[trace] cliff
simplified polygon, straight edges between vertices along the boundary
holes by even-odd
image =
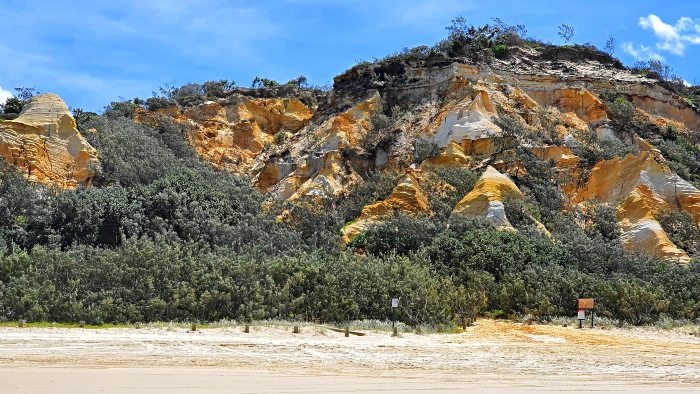
[[[77,130],[75,121],[66,105],[58,96],[51,94],[44,94],[33,97],[26,103],[20,115],[16,119],[0,123],[0,156],[18,168],[30,181],[66,188],[74,187],[80,184],[90,184],[92,178],[99,167],[97,153]]]
[[[677,136],[696,150],[700,139],[700,111],[657,78],[628,70],[611,57],[589,49],[513,46],[505,57],[476,60],[427,53],[397,55],[380,61],[358,65],[335,78],[331,92],[292,90],[281,95],[270,89],[238,89],[225,97],[191,104],[176,104],[152,111],[139,107],[133,118],[142,124],[154,125],[165,117],[186,126],[188,142],[203,160],[218,169],[248,176],[269,199],[293,204],[302,201],[338,201],[348,196],[374,172],[397,171],[405,174],[388,198],[368,203],[357,217],[346,224],[341,235],[345,243],[399,211],[410,215],[433,214],[429,184],[445,170],[460,169],[472,171],[480,176],[472,190],[450,198],[452,215],[486,219],[502,230],[515,231],[506,210],[509,201],[538,200],[529,178],[546,176],[538,181],[552,186],[562,201],[561,212],[585,211],[589,205],[602,203],[616,209],[621,242],[629,249],[644,251],[669,261],[689,263],[690,255],[676,245],[659,220],[667,212],[686,212],[700,225],[700,192],[697,185],[675,172],[685,159],[668,147]],[[0,124],[0,154],[23,170],[31,180],[70,187],[82,182],[88,183],[98,162],[96,154],[75,129],[75,123],[58,96],[36,96],[18,119]],[[524,213],[540,232],[549,234],[544,224]],[[533,159],[548,170],[543,174],[532,169]],[[631,115],[621,115],[618,105],[631,107]]]

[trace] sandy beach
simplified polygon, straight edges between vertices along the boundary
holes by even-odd
[[[12,393],[141,393],[203,393],[329,392],[340,393],[421,391],[428,392],[584,392],[700,392],[700,338],[683,329],[665,330],[650,328],[580,329],[549,325],[532,325],[483,319],[459,334],[427,334],[405,333],[396,338],[383,331],[365,331],[368,335],[348,337],[323,327],[307,325],[296,335],[288,326],[253,326],[247,335],[239,326],[202,329],[192,333],[184,327],[87,329],[50,328],[0,328],[0,391]]]

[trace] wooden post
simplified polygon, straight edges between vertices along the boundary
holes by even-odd
[[[26,323],[26,320],[22,319],[20,319],[18,323],[18,327],[20,328],[24,328]]]
[[[466,322],[466,317],[464,316],[462,316],[462,329],[465,330],[467,325]]]
[[[298,324],[297,326],[296,324],[293,328],[293,333],[295,334],[299,334],[300,332]]]
[[[249,324],[246,323],[244,326],[244,333],[248,333],[250,332],[250,328]]]
[[[393,331],[392,336],[394,337],[398,337],[398,329],[397,327],[393,327]]]
[[[141,323],[137,322],[134,327],[136,329],[140,329],[141,327]]]
[[[191,322],[191,331],[197,331],[197,324],[193,322],[192,324]]]
[[[82,320],[80,321],[79,322],[79,327],[81,328],[85,328],[86,322]]]
[[[349,332],[349,327],[346,327],[344,333],[345,337],[349,337],[350,333]]]

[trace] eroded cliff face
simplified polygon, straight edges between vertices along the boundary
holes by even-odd
[[[262,190],[274,193],[282,199],[296,199],[304,196],[329,197],[336,197],[343,194],[354,184],[361,179],[349,161],[343,157],[342,151],[355,149],[363,153],[361,146],[363,140],[372,129],[371,117],[381,108],[382,103],[380,95],[376,92],[345,111],[344,111],[304,130],[304,132],[277,147],[272,154],[259,156],[254,171],[256,185]]]
[[[237,97],[232,99],[206,103],[183,110],[175,106],[158,110],[153,113],[141,111],[136,114],[136,120],[142,123],[151,124],[157,121],[157,116],[168,116],[178,122],[187,124],[190,130],[189,139],[192,146],[203,158],[217,168],[248,175],[255,160],[265,147],[274,144],[276,140],[288,138],[308,124],[313,115],[313,111],[296,98],[258,98],[254,99]]]
[[[679,209],[688,212],[697,223],[700,218],[698,207],[700,199],[700,190],[673,173],[669,168],[659,163],[650,152],[641,151],[637,156],[631,155],[597,163],[592,170],[588,183],[572,197],[573,201],[582,204],[588,201],[600,201],[614,204],[620,202],[617,215],[622,231],[622,240],[628,248],[642,250],[665,259],[685,263],[690,261],[689,256],[671,241],[656,219],[665,210]]]
[[[15,120],[0,122],[0,156],[15,166],[31,181],[64,188],[71,188],[81,184],[90,184],[100,164],[95,151],[78,131],[74,120],[67,106],[56,94],[42,94],[32,98],[26,103],[22,112]]]
[[[616,207],[623,241],[628,248],[649,252],[670,261],[687,262],[689,257],[672,242],[657,220],[662,211],[685,210],[700,224],[700,198],[697,188],[674,174],[653,141],[644,140],[634,132],[615,130],[613,115],[601,97],[619,97],[634,104],[638,115],[663,128],[671,124],[687,136],[700,134],[700,115],[697,109],[650,78],[638,75],[615,64],[603,64],[599,58],[581,59],[560,54],[551,59],[537,50],[517,48],[509,59],[476,64],[453,62],[407,63],[400,66],[372,65],[358,66],[336,78],[335,87],[321,107],[312,109],[295,99],[257,99],[244,97],[203,104],[186,110],[168,109],[160,114],[191,125],[190,142],[198,153],[215,167],[251,176],[258,188],[274,198],[299,202],[316,199],[333,199],[345,196],[372,171],[397,170],[407,172],[388,199],[367,205],[358,218],[343,229],[343,238],[347,243],[371,225],[383,221],[397,210],[409,214],[430,213],[429,195],[424,191],[426,175],[439,169],[463,166],[482,175],[474,188],[454,208],[454,213],[492,221],[497,228],[514,231],[503,205],[523,195],[515,181],[528,173],[523,163],[532,155],[554,165],[551,182],[560,184],[565,209],[583,208],[593,200]],[[596,163],[576,154],[593,141],[600,145],[616,143],[634,147],[639,153]],[[426,159],[419,145],[434,144],[436,148]],[[541,223],[531,220],[544,233],[549,234]]]
[[[634,116],[663,131],[672,126],[689,144],[700,142],[700,111],[693,103],[678,96],[657,80],[634,73],[607,57],[564,48],[510,48],[508,57],[468,64],[465,59],[427,58],[412,61],[410,57],[359,65],[336,77],[332,92],[288,87],[272,91],[240,88],[215,101],[176,105],[152,111],[139,108],[133,118],[142,124],[155,125],[165,117],[186,126],[189,145],[214,168],[247,176],[271,199],[285,200],[297,204],[335,201],[349,194],[374,171],[397,171],[406,173],[387,199],[366,205],[360,216],[341,231],[345,243],[398,211],[411,215],[431,214],[432,183],[442,170],[469,169],[480,176],[473,189],[463,196],[454,196],[452,214],[489,220],[499,229],[515,231],[506,211],[508,203],[532,192],[524,180],[533,158],[553,164],[547,179],[560,190],[564,210],[584,210],[593,202],[615,207],[622,241],[629,249],[644,251],[669,261],[687,263],[691,258],[672,241],[659,222],[661,215],[674,211],[685,211],[700,225],[700,190],[671,170],[677,162],[663,156],[665,136],[648,135],[629,126],[617,131],[619,114],[605,105],[612,100],[625,100],[635,106]],[[89,183],[99,165],[97,154],[79,133],[65,104],[55,95],[40,95],[31,100],[17,120],[0,122],[0,154],[33,181],[66,187]],[[604,146],[625,146],[630,154],[601,155]],[[443,193],[456,193],[457,189],[445,183],[440,186]],[[529,220],[544,234],[550,233],[530,215]]]
[[[567,206],[572,207],[598,201],[618,207],[618,220],[622,233],[622,241],[630,250],[641,250],[669,261],[686,263],[690,260],[687,254],[672,242],[657,220],[662,211],[685,210],[698,222],[698,190],[670,170],[660,152],[652,144],[636,136],[629,142],[640,150],[639,154],[599,162],[589,169],[581,158],[572,152],[571,148],[585,145],[590,138],[603,142],[629,140],[630,136],[621,136],[612,128],[609,110],[598,95],[615,89],[635,103],[646,102],[637,109],[650,117],[662,127],[671,124],[691,133],[699,131],[697,112],[663,89],[650,84],[650,81],[623,70],[606,70],[596,74],[594,64],[571,64],[568,72],[541,69],[529,74],[519,72],[510,65],[499,64],[491,68],[481,68],[460,64],[454,64],[430,75],[434,87],[441,83],[446,86],[445,99],[426,112],[432,114],[420,127],[422,134],[443,148],[439,154],[423,162],[420,167],[424,171],[447,166],[463,166],[484,171],[475,188],[455,206],[454,213],[491,220],[497,228],[513,230],[504,210],[504,201],[523,196],[517,186],[506,174],[521,174],[525,171],[512,148],[514,142],[544,161],[551,161],[557,169]],[[504,116],[512,118],[529,136],[511,136],[499,124],[498,118]],[[354,227],[351,235],[357,235],[367,225]],[[409,69],[416,75],[425,73]],[[547,232],[539,222],[537,228]]]

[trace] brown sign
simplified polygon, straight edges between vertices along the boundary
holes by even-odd
[[[590,298],[584,298],[582,299],[578,299],[578,309],[593,309],[594,305],[594,299]]]

